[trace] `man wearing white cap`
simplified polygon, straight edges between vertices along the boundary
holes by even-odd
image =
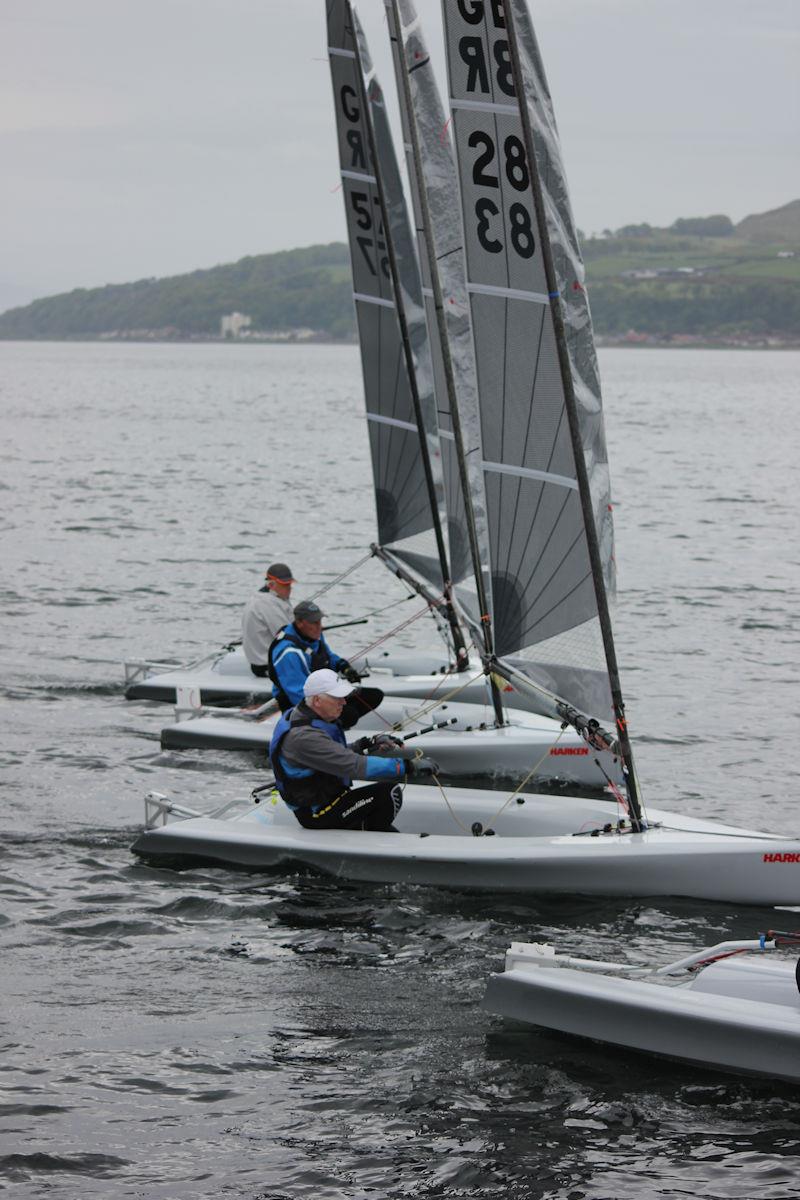
[[[247,602],[242,618],[242,641],[244,654],[254,675],[267,678],[269,672],[269,649],[273,640],[283,627],[292,620],[291,590],[294,582],[290,568],[284,563],[273,563],[266,568],[265,583]]]
[[[397,739],[380,734],[348,746],[339,719],[353,687],[329,668],[310,672],[304,683],[304,700],[283,713],[274,730],[270,746],[270,760],[280,794],[303,827],[321,829],[361,829],[373,831],[394,831],[393,822],[402,804],[402,781],[410,776],[436,773],[436,764],[402,745]],[[371,781],[364,787],[352,788],[354,780]]]

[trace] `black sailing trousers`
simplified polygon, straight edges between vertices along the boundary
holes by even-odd
[[[316,814],[307,808],[295,809],[294,814],[302,826],[312,829],[360,829],[370,831],[392,831],[394,819],[402,806],[402,788],[400,784],[393,784],[387,781],[378,781],[357,788],[345,790],[328,802]]]

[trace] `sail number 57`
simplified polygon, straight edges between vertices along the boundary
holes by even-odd
[[[468,147],[478,151],[473,161],[472,178],[475,186],[500,190],[500,177],[496,170],[497,148],[492,137],[486,131],[476,130],[468,137]],[[500,167],[512,188],[521,193],[528,190],[530,180],[523,143],[516,135],[510,134],[504,140],[502,146],[502,160]],[[500,208],[493,198],[482,196],[475,202],[476,230],[479,243],[486,252],[495,254],[503,251],[503,243],[493,232],[497,227],[497,220],[500,216]],[[524,259],[532,258],[536,247],[529,208],[516,200],[509,206],[510,239],[513,250]]]

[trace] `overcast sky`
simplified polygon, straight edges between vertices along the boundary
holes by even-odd
[[[71,288],[181,273],[255,254],[344,238],[325,42],[324,0],[2,0],[0,7],[0,308]],[[577,224],[587,232],[639,221],[668,225],[677,217],[725,212],[735,221],[800,197],[798,97],[800,91],[800,0],[529,0],[556,107]],[[358,8],[386,91],[393,87],[381,0],[361,0]],[[439,0],[416,0],[443,80]]]

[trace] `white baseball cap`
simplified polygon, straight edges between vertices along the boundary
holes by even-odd
[[[353,686],[345,680],[339,678],[332,669],[320,669],[309,674],[304,683],[303,692],[306,698],[319,695],[325,695],[337,698],[343,698],[350,695],[354,690]]]

